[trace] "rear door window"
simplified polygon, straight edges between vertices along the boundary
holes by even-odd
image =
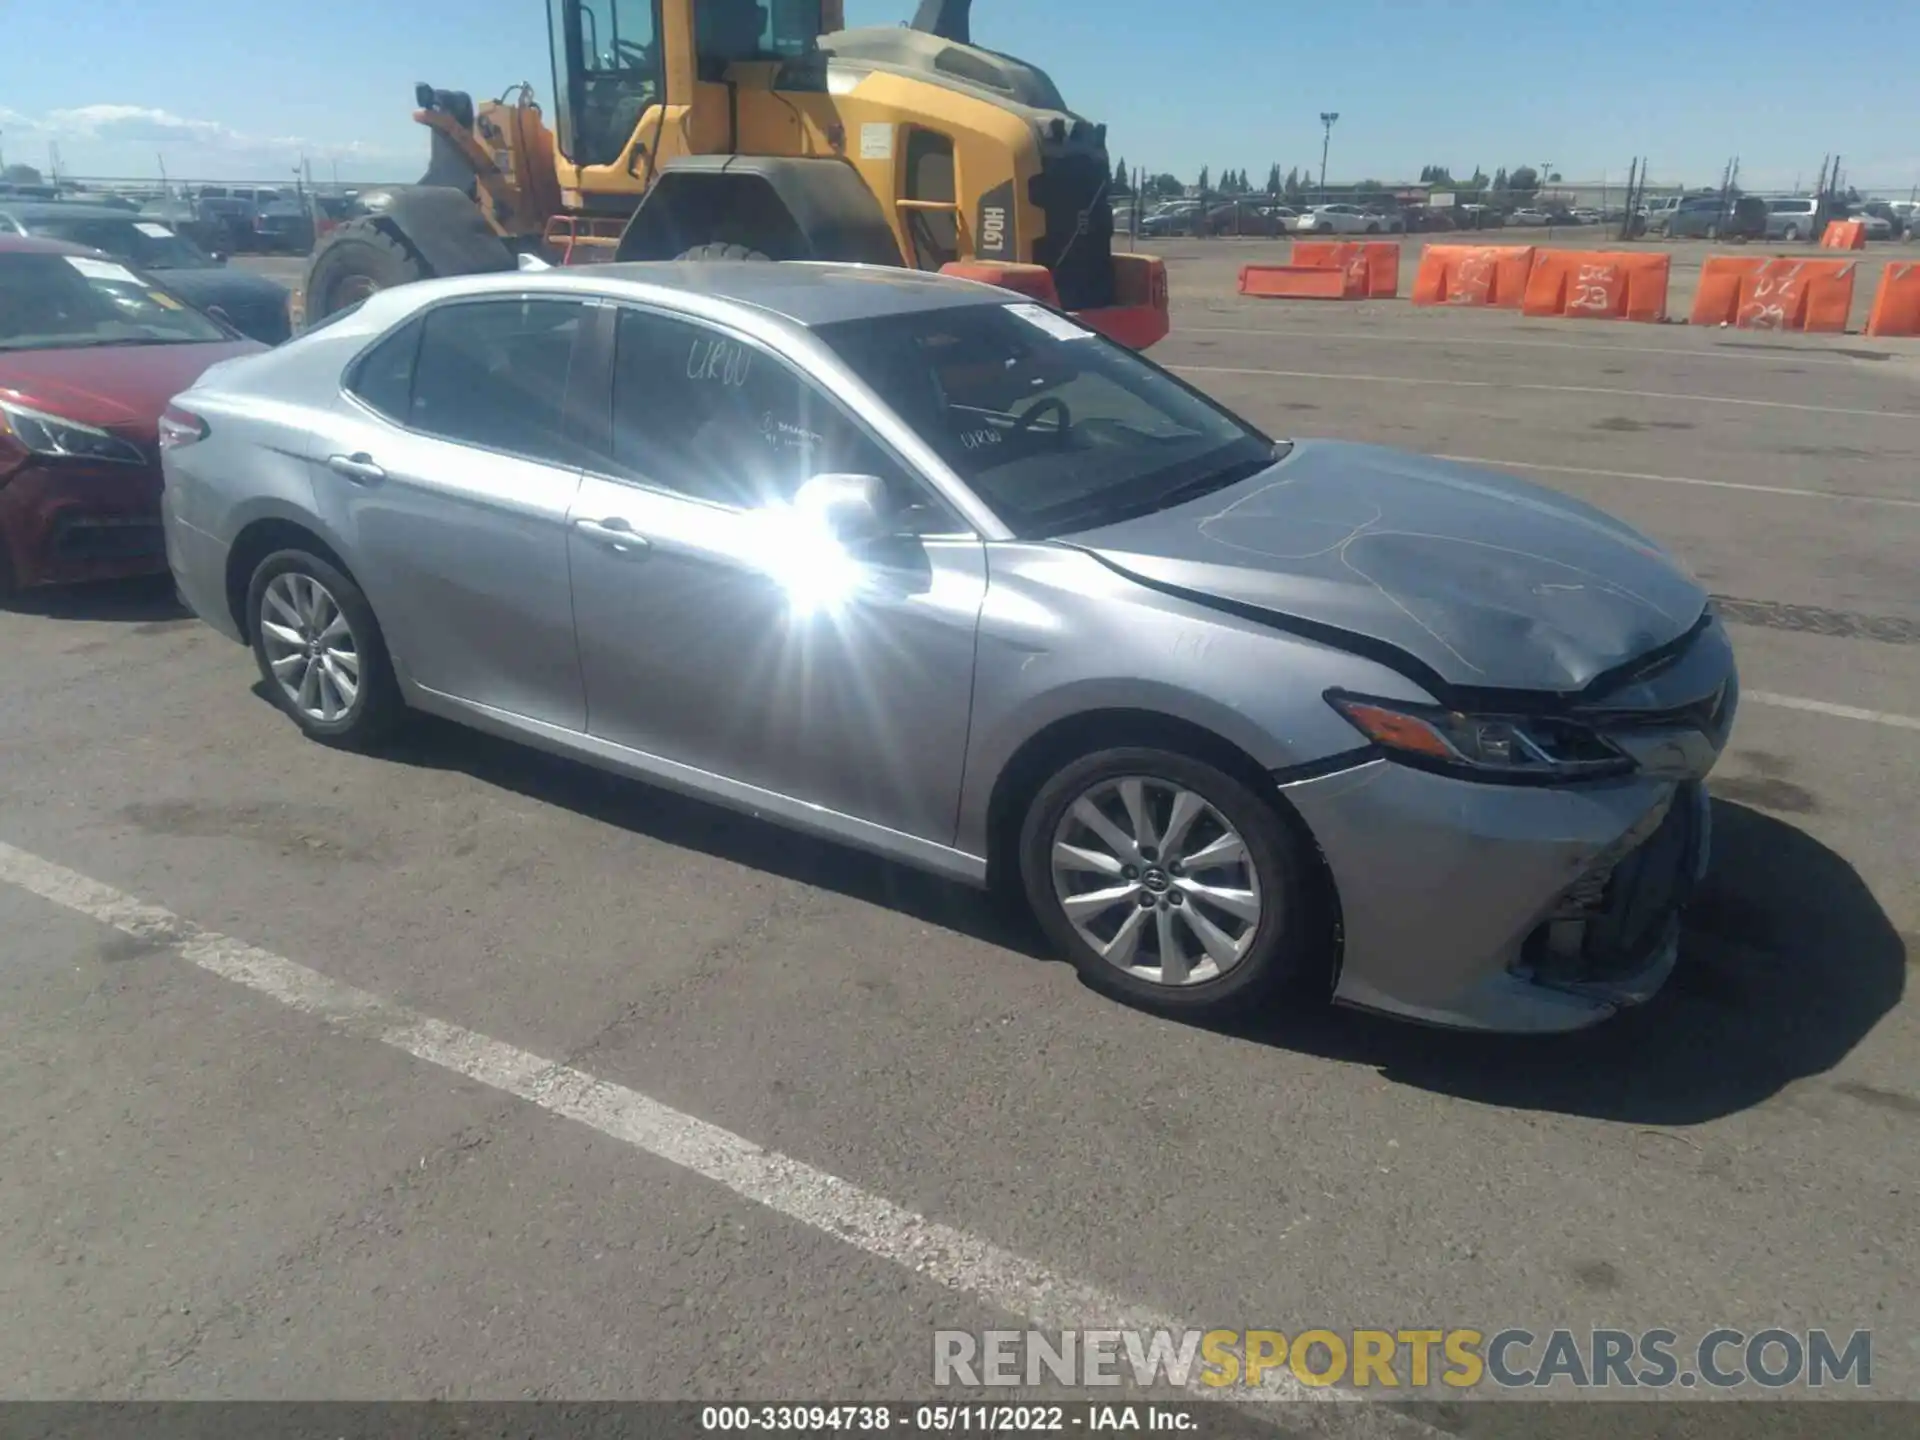
[[[566,422],[564,404],[574,348],[589,310],[578,301],[517,298],[448,304],[427,313],[414,365],[405,422],[413,429],[454,441],[562,465],[585,464],[586,453]]]

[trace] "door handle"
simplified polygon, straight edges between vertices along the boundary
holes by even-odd
[[[336,473],[357,484],[365,485],[378,483],[386,478],[386,472],[374,462],[366,452],[360,452],[350,456],[337,454],[330,457],[327,462],[329,468]]]
[[[613,516],[597,520],[582,518],[574,521],[575,530],[616,554],[633,556],[644,555],[651,547],[651,542],[634,531],[630,523],[622,517]]]

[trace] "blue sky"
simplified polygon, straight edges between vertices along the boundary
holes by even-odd
[[[1075,109],[1108,123],[1117,156],[1191,179],[1200,167],[1244,167],[1262,180],[1269,163],[1318,167],[1321,110],[1338,110],[1329,178],[1408,178],[1435,161],[1461,172],[1549,162],[1569,180],[1621,176],[1633,154],[1649,155],[1655,181],[1711,182],[1734,153],[1754,187],[1811,182],[1825,152],[1841,152],[1856,183],[1903,195],[1920,180],[1919,0],[1371,0],[975,0],[975,39],[1048,68]],[[68,174],[156,176],[160,155],[176,178],[287,178],[303,152],[320,178],[414,179],[425,163],[425,134],[408,119],[414,81],[495,94],[523,78],[551,90],[542,0],[179,0],[165,7],[140,0],[18,0],[5,6],[6,74],[0,89],[0,151],[44,169],[51,142]],[[913,0],[848,0],[849,23],[896,23],[911,16]]]

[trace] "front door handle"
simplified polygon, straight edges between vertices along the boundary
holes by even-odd
[[[351,455],[334,455],[329,458],[327,464],[332,471],[357,484],[368,485],[378,483],[386,478],[386,472],[372,460],[365,451]]]
[[[630,523],[622,517],[613,516],[597,520],[581,518],[574,521],[574,527],[578,532],[616,554],[632,556],[644,555],[651,547],[650,542],[634,531]]]

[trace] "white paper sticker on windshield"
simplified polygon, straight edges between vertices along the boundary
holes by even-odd
[[[141,286],[141,281],[126,267],[113,262],[80,256],[63,256],[70,266],[87,278]]]
[[[875,160],[888,160],[892,158],[894,149],[894,127],[888,123],[863,123],[860,132],[860,153],[862,159]]]
[[[139,232],[152,238],[172,238],[174,233],[171,229],[164,225],[148,222],[136,222],[135,227]]]
[[[1066,317],[1032,304],[1014,304],[1007,307],[1008,311],[1055,339],[1066,341],[1092,338],[1095,333],[1079,325]]]

